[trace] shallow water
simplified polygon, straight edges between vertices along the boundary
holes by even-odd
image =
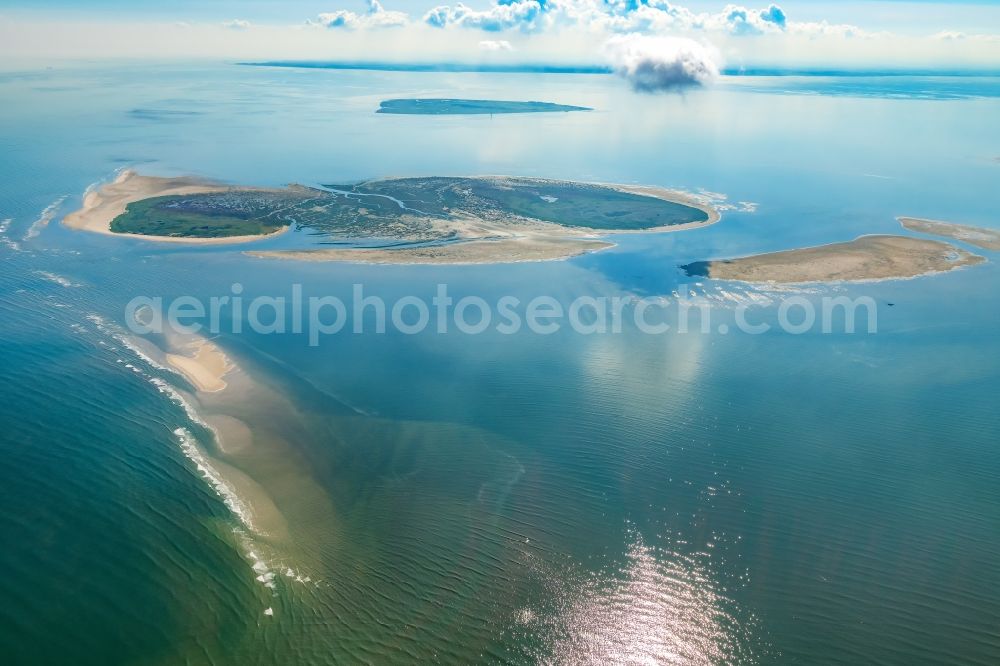
[[[0,528],[4,537],[0,650],[15,661],[253,663],[541,661],[563,663],[624,661],[886,663],[996,663],[1000,657],[1000,564],[999,454],[1000,316],[996,263],[917,280],[791,290],[810,301],[826,295],[871,296],[878,305],[878,334],[720,334],[737,303],[779,298],[777,291],[686,278],[677,266],[698,260],[844,240],[866,233],[902,233],[893,216],[911,215],[998,227],[997,79],[747,78],[677,97],[636,96],[610,76],[288,70],[218,65],[139,65],[7,73],[0,77],[1,106],[0,251],[0,424]],[[72,232],[57,224],[89,187],[126,165],[156,174],[193,173],[245,184],[340,183],[381,176],[496,173],[668,186],[726,194],[735,206],[713,227],[687,232],[616,237],[617,248],[565,262],[500,266],[369,266],[262,261],[225,248],[168,247]],[[123,333],[125,304],[134,296],[228,295],[238,281],[245,295],[286,295],[299,283],[307,295],[349,296],[354,283],[390,302],[407,295],[431,297],[443,282],[454,296],[500,297],[668,296],[685,285],[711,302],[713,332],[651,336],[627,326],[617,334],[352,334],[349,328],[311,348],[306,335],[223,334],[217,341],[243,368],[225,393],[201,396]],[[480,117],[376,115],[379,100],[395,97],[454,97],[532,99],[594,107],[589,114]],[[221,449],[208,424],[240,441],[250,427],[251,443]],[[309,239],[287,234],[253,248],[297,247]],[[244,525],[236,500],[256,508],[258,524]],[[754,317],[773,322],[775,309],[761,306]]]

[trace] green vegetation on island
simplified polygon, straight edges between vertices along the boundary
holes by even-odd
[[[167,237],[216,238],[236,236],[250,236],[270,234],[288,225],[289,219],[282,216],[279,208],[275,207],[276,197],[263,197],[256,191],[238,191],[228,192],[159,196],[129,203],[124,213],[112,220],[110,227],[111,232]]]
[[[328,185],[318,189],[295,185],[280,189],[228,187],[214,191],[155,196],[128,203],[125,212],[112,219],[111,232],[175,238],[218,238],[269,234],[293,224],[324,234],[344,238],[381,238],[415,240],[447,240],[461,234],[472,223],[502,229],[535,225],[557,225],[562,228],[592,231],[636,231],[711,222],[711,209],[685,198],[683,203],[649,193],[636,193],[614,186],[551,180],[499,177],[442,177],[381,179],[350,185]]]
[[[583,111],[591,111],[589,107],[566,105],[546,102],[526,101],[449,99],[389,99],[381,102],[380,107],[376,112],[386,114],[423,115],[472,115],[495,114],[540,113]]]
[[[631,231],[708,221],[710,215],[701,208],[652,196],[624,191],[614,186],[566,181],[496,176],[492,177],[435,177],[374,180],[351,186],[326,186],[330,189],[355,195],[368,206],[373,203],[379,206],[378,211],[383,214],[415,213],[437,218],[471,217],[496,222],[515,219],[541,221],[565,226],[607,231]]]

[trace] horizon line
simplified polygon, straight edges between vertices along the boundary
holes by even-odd
[[[615,69],[606,65],[567,65],[530,63],[510,64],[446,62],[402,63],[379,61],[272,60],[234,63],[243,66],[312,69],[389,71],[409,72],[494,73],[579,74],[613,74]],[[934,69],[928,68],[837,68],[823,67],[807,68],[763,67],[728,67],[720,70],[721,74],[727,76],[841,76],[868,77],[911,76],[972,77],[1000,77],[1000,70],[991,69],[961,68]]]

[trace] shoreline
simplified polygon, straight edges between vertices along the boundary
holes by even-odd
[[[123,238],[128,238],[159,242],[204,245],[243,243],[274,237],[290,230],[290,225],[268,234],[203,238],[194,237],[162,236],[113,232],[110,227],[114,219],[124,213],[129,204],[152,197],[178,195],[201,194],[239,190],[249,191],[263,188],[240,188],[209,180],[186,176],[171,178],[139,175],[135,170],[125,169],[112,182],[91,188],[85,193],[81,208],[66,215],[61,222],[67,228]]]
[[[702,222],[693,222],[636,230],[623,230],[617,233],[656,233],[686,230],[710,226],[720,221],[722,217],[721,211],[710,203],[701,199],[696,195],[682,191],[656,186],[629,185],[600,183],[590,183],[594,185],[599,185],[627,193],[651,197],[701,210],[708,215],[708,219]]]

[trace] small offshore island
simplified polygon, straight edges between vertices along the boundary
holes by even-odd
[[[942,241],[891,235],[865,235],[850,241],[730,259],[695,262],[681,267],[688,275],[745,282],[791,284],[819,282],[844,282],[910,278],[944,272],[987,262],[986,258]],[[898,217],[897,221],[907,230],[946,237],[989,250],[1000,250],[1000,231],[972,226],[918,218]]]
[[[984,262],[985,258],[955,247],[945,242],[890,235],[866,235],[847,242],[782,251],[731,259],[696,262],[680,267],[690,276],[758,283],[797,284],[801,283],[862,281],[909,278],[947,271]]]
[[[159,241],[198,243],[244,242],[279,234],[295,226],[335,240],[381,241],[379,247],[344,247],[250,252],[255,257],[320,261],[350,261],[370,263],[497,263],[562,259],[613,246],[595,237],[610,233],[675,231],[709,225],[720,219],[718,210],[699,197],[681,192],[646,186],[610,185],[500,176],[403,178],[373,180],[355,184],[269,188],[234,186],[187,177],[163,179],[125,171],[113,182],[86,194],[83,208],[66,217],[65,224],[72,228]]]
[[[546,102],[524,101],[487,100],[418,98],[416,99],[391,99],[383,101],[375,113],[411,115],[473,115],[496,114],[544,113],[582,111],[592,111],[589,107],[566,105]]]

